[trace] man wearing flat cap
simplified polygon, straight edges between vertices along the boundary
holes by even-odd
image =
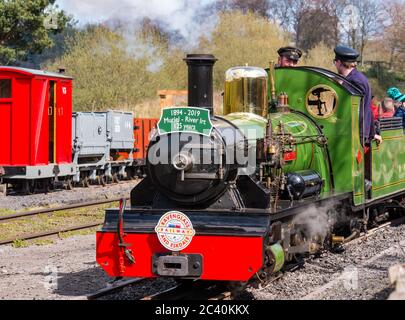
[[[362,146],[364,141],[366,146],[368,146],[374,138],[380,142],[381,142],[381,137],[375,134],[374,119],[372,111],[372,98],[371,89],[367,77],[362,73],[357,70],[357,60],[360,54],[355,50],[345,46],[337,46],[334,51],[335,55],[334,63],[338,73],[359,89],[363,95],[362,103],[365,106],[360,108],[360,135]],[[364,118],[364,124],[362,123]]]
[[[299,49],[294,47],[288,46],[287,47],[283,47],[278,50],[279,57],[277,67],[294,67],[298,65],[299,60],[302,56],[302,51]]]
[[[371,89],[367,77],[362,73],[357,70],[357,60],[360,54],[355,50],[345,46],[337,46],[334,51],[335,55],[334,64],[339,74],[347,79],[352,84],[359,89],[363,96],[360,107],[359,117],[360,135],[360,139],[361,143],[364,148],[365,164],[365,189],[369,197],[372,186],[372,178],[371,167],[372,162],[370,149],[371,143],[374,138],[378,144],[382,142],[381,136],[376,134],[375,121],[372,109],[372,98]]]

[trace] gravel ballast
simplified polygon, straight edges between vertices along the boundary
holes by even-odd
[[[135,181],[125,181],[118,184],[112,184],[104,187],[96,185],[86,188],[78,187],[71,190],[58,190],[47,193],[39,193],[31,195],[12,194],[7,196],[0,196],[0,209],[7,210],[25,210],[30,208],[47,207],[53,205],[61,205],[74,204],[82,202],[88,202],[93,200],[118,198],[119,197],[128,197],[132,189],[139,182]]]
[[[264,300],[280,299],[284,300],[297,299],[309,300],[313,299],[354,300],[387,299],[392,290],[388,276],[388,267],[405,262],[405,224],[397,227],[389,227],[369,236],[364,239],[360,239],[348,244],[345,251],[339,254],[328,252],[323,253],[318,257],[309,259],[302,268],[293,272],[286,273],[282,278],[271,283],[264,288],[247,290],[253,299]]]

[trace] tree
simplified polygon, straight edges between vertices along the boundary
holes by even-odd
[[[404,69],[405,61],[405,22],[404,18],[405,12],[405,3],[398,1],[392,1],[387,4],[386,13],[385,29],[384,27],[382,38],[385,45],[384,47],[389,50],[389,59],[390,69]]]
[[[254,13],[266,18],[269,17],[269,12],[271,8],[269,0],[218,0],[212,5],[216,10],[223,13],[234,10],[238,10],[244,13]]]
[[[296,43],[299,48],[306,51],[310,50],[318,44],[323,43],[329,47],[333,47],[337,45],[338,41],[338,18],[322,8],[318,7],[318,8],[309,9],[305,10],[300,13],[300,18],[297,23],[296,30]],[[322,29],[322,33],[318,31]]]
[[[294,36],[296,45],[302,45],[306,51],[322,42],[332,45],[337,44],[340,34],[338,26],[339,18],[347,0],[270,0],[270,19],[279,24],[286,31],[291,33]]]
[[[381,5],[375,0],[351,0],[346,3],[346,10],[341,18],[342,24],[342,28],[348,39],[348,45],[359,50],[363,63],[364,50],[370,38],[377,36],[382,29],[381,20]],[[349,18],[350,13],[353,17]],[[348,21],[352,23],[347,23]],[[349,19],[352,18],[352,21]]]
[[[43,50],[52,46],[51,34],[55,34],[62,31],[65,27],[70,19],[64,12],[59,10],[54,6],[55,0],[0,0],[0,63],[6,65],[15,63],[19,60],[25,60],[29,54],[41,53]],[[47,29],[46,21],[49,21],[48,17],[53,18],[55,20]]]

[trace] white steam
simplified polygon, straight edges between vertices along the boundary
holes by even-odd
[[[311,237],[316,236],[326,237],[332,226],[343,218],[343,213],[336,210],[335,209],[337,203],[332,201],[318,207],[314,205],[312,205],[303,212],[294,217],[292,223],[296,225],[304,225],[306,230],[307,236]]]
[[[165,30],[170,32],[179,34],[190,47],[195,46],[198,42],[198,38],[203,34],[209,34],[217,21],[215,15],[202,15],[205,9],[216,2],[216,0],[114,0],[88,0],[84,1],[80,0],[58,0],[56,3],[59,7],[79,20],[79,25],[83,25],[87,23],[103,23],[116,20],[122,22],[124,26],[128,26],[130,30],[144,18],[148,18],[153,21],[158,21]]]

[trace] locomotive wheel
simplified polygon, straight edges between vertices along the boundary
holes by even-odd
[[[230,281],[230,282],[225,284],[227,289],[231,292],[232,297],[235,299],[239,299],[245,292],[246,287],[247,289],[248,283],[249,282],[242,282],[234,281]]]
[[[298,230],[292,237],[292,242],[293,246],[299,246],[305,243],[306,241],[304,233],[302,230]],[[290,261],[294,263],[299,263],[303,261],[306,255],[305,253],[295,253],[293,254],[289,254],[289,261]]]

